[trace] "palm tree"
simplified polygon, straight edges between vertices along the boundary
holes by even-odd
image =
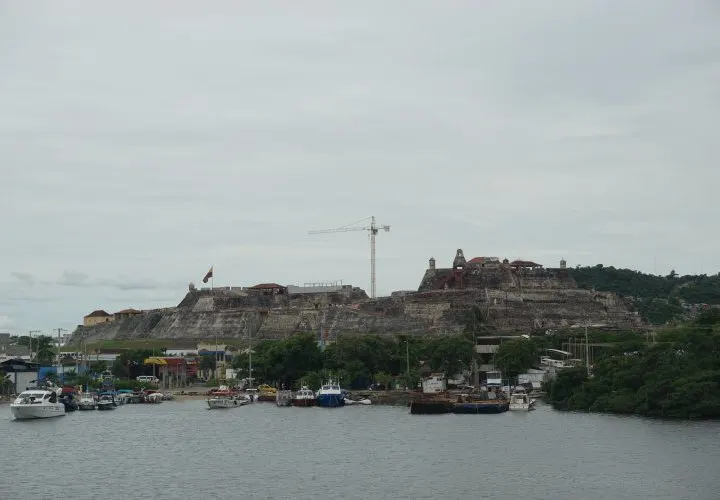
[[[52,339],[47,336],[41,336],[36,339],[35,344],[35,357],[34,361],[41,364],[51,364],[55,357],[55,351],[52,346]]]
[[[9,374],[4,373],[0,371],[0,394],[12,394],[14,391],[14,384]]]

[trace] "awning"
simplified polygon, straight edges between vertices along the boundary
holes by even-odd
[[[144,364],[147,365],[167,365],[167,363],[163,358],[157,357],[149,357],[144,360]]]

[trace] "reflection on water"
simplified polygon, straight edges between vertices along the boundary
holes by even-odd
[[[720,462],[720,422],[663,422],[629,417],[560,413],[543,406],[530,413],[507,413],[496,415],[458,415],[412,416],[403,407],[279,408],[272,404],[257,404],[230,410],[206,411],[204,400],[145,405],[125,405],[111,412],[76,412],[60,418],[26,422],[12,421],[8,406],[0,407],[0,431],[3,459],[0,463],[0,498],[11,500],[60,496],[77,499],[104,498],[240,498],[295,499],[324,498],[374,498],[615,499],[714,499],[720,489],[718,466]]]

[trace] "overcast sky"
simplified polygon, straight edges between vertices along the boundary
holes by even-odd
[[[0,331],[71,329],[91,310],[176,306],[192,281],[198,283],[211,265],[215,265],[215,285],[291,284],[340,280],[369,290],[369,241],[363,231],[309,236],[306,231],[346,225],[372,215],[392,230],[377,236],[378,294],[417,287],[431,255],[446,267],[460,247],[468,258],[479,255],[530,259],[552,267],[564,256],[570,266],[602,263],[666,275],[674,267],[680,274],[720,272],[718,129],[720,99],[720,7],[713,0],[393,1],[125,1],[121,2],[1,0],[0,11]]]

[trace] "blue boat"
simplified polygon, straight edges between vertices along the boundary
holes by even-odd
[[[339,384],[331,380],[329,380],[319,389],[316,396],[317,406],[330,408],[337,407],[345,406],[345,392],[340,388]]]

